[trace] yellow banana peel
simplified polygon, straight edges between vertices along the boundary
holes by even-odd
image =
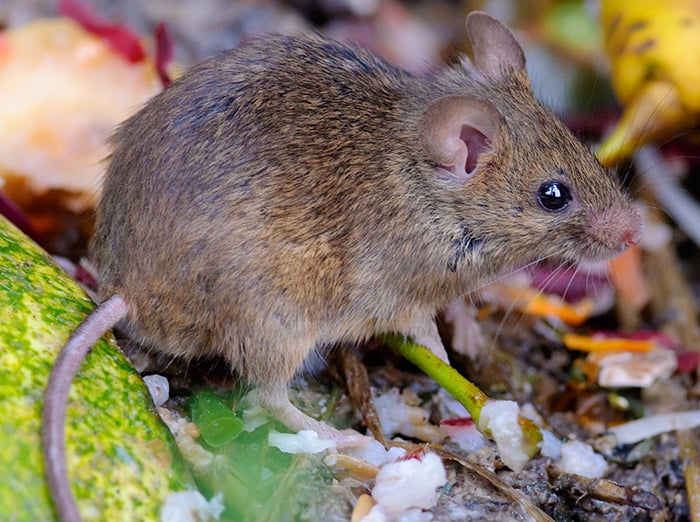
[[[610,60],[613,88],[624,109],[621,119],[598,151],[598,159],[608,167],[631,155],[639,146],[668,139],[679,133],[697,126],[700,122],[700,0],[602,0],[601,5],[601,21],[605,37],[605,51]]]

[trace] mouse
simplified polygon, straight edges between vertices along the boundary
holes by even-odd
[[[63,520],[79,520],[66,473],[63,427],[68,386],[92,344],[115,324],[140,345],[177,358],[224,357],[238,377],[252,386],[251,397],[292,431],[308,429],[345,443],[352,435],[310,418],[289,402],[288,384],[313,358],[322,358],[331,345],[357,344],[388,331],[404,335],[448,361],[435,321],[436,314],[454,299],[483,286],[511,269],[549,258],[571,263],[609,259],[640,240],[640,218],[615,177],[603,169],[590,151],[532,93],[520,44],[507,26],[487,13],[471,12],[465,20],[474,55],[430,75],[414,75],[357,46],[330,40],[318,34],[256,37],[195,66],[153,98],[116,130],[98,207],[90,257],[99,271],[99,305],[77,329],[57,357],[44,395],[43,438],[46,472],[54,503]]]

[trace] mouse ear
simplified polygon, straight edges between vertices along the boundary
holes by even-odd
[[[488,14],[478,11],[470,12],[466,19],[467,32],[472,43],[475,67],[486,75],[495,78],[505,78],[508,74],[508,70],[525,70],[525,56],[523,50],[510,29],[497,19]]]
[[[440,165],[441,170],[451,179],[461,182],[467,181],[474,175],[477,163],[481,154],[491,148],[491,144],[499,128],[500,118],[494,109],[486,103],[464,96],[446,96],[431,103],[424,112],[420,122],[420,133],[423,145],[433,161]]]

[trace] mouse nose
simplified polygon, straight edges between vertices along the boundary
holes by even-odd
[[[626,249],[635,245],[639,244],[642,238],[643,222],[642,216],[638,208],[631,207],[615,216],[612,222],[617,222],[617,226],[620,233],[619,239],[622,250]]]
[[[634,228],[629,229],[623,232],[621,239],[621,241],[623,248],[627,248],[636,245],[640,242],[641,238],[641,231],[638,226]]]

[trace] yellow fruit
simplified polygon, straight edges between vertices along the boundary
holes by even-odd
[[[664,141],[679,133],[697,126],[700,121],[700,0],[624,0],[620,1],[604,0],[601,5],[601,20],[605,36],[605,50],[610,60],[613,88],[624,109],[623,115],[613,132],[602,145],[597,155],[603,164],[611,165],[628,156],[638,147],[647,143]]]

